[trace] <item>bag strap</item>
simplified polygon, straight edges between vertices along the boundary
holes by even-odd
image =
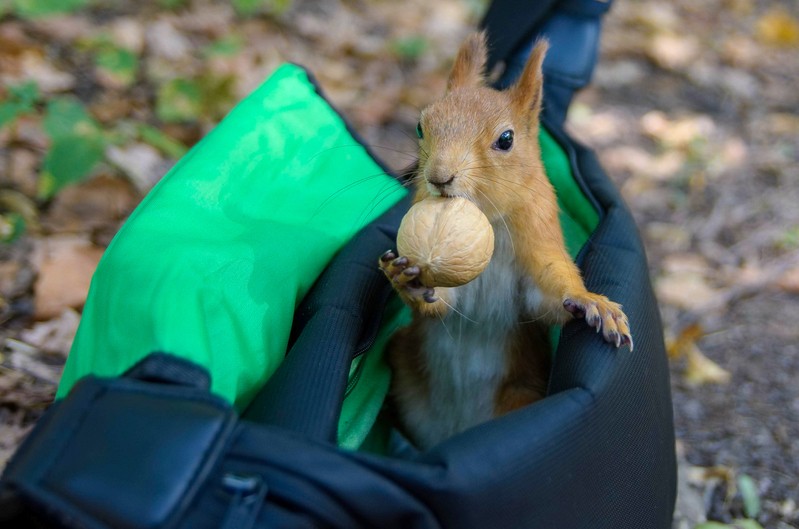
[[[487,70],[491,71],[500,62],[506,61],[524,44],[529,41],[543,21],[560,0],[545,0],[531,3],[527,0],[493,0],[490,5],[480,25],[488,33],[488,53]]]
[[[550,41],[550,48],[544,63],[544,109],[546,120],[549,124],[560,125],[564,122],[568,108],[575,92],[589,83],[597,60],[602,17],[610,8],[613,0],[549,0],[530,4],[521,0],[494,0],[480,26],[488,32],[489,52],[488,71],[501,62],[505,62],[505,68],[496,86],[501,89],[510,86],[521,73],[532,48],[538,38],[545,37]]]

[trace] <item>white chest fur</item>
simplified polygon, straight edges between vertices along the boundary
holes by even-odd
[[[429,319],[423,337],[423,349],[426,355],[430,392],[426,437],[433,442],[492,418],[497,391],[507,372],[507,344],[519,322],[538,302],[538,292],[531,280],[522,276],[519,270],[510,236],[505,225],[501,223],[495,226],[495,249],[491,262],[484,272],[473,281],[458,288],[454,305],[442,320]]]

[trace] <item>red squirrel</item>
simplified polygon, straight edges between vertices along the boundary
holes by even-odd
[[[536,44],[517,83],[503,92],[488,87],[485,80],[486,40],[483,32],[470,35],[457,53],[444,96],[423,110],[416,131],[419,138],[419,161],[414,202],[431,196],[464,197],[474,202],[491,222],[495,235],[495,248],[490,264],[476,279],[460,287],[430,288],[419,281],[420,267],[391,250],[379,258],[379,265],[403,301],[413,310],[412,323],[396,332],[386,349],[394,374],[391,392],[399,414],[402,429],[419,448],[428,448],[465,429],[545,397],[549,373],[547,328],[580,316],[614,346],[633,345],[626,314],[618,304],[585,288],[580,272],[566,250],[560,225],[555,191],[545,175],[538,142],[539,118],[542,102],[542,63],[549,44],[543,39]]]

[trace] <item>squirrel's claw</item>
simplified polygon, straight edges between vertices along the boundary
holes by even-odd
[[[421,271],[419,267],[411,264],[408,258],[404,256],[397,256],[393,251],[389,250],[382,255],[379,260],[379,265],[381,269],[397,291],[404,297],[416,303],[435,303],[438,299],[435,295],[435,289],[423,285],[419,278]]]
[[[563,302],[564,308],[576,318],[584,318],[587,325],[602,333],[604,340],[618,347],[629,345],[632,352],[633,343],[628,320],[620,305],[609,300],[604,296],[588,293],[587,295],[567,297]]]

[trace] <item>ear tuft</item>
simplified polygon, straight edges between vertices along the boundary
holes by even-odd
[[[532,111],[536,116],[540,111],[543,92],[543,78],[542,67],[545,56],[549,46],[549,42],[544,38],[540,38],[535,44],[531,52],[524,69],[520,77],[511,89],[512,98],[516,106],[522,111]]]
[[[455,60],[448,80],[447,89],[449,91],[458,88],[482,86],[485,81],[485,76],[484,72],[487,59],[487,52],[486,35],[484,31],[470,34],[461,46]]]

